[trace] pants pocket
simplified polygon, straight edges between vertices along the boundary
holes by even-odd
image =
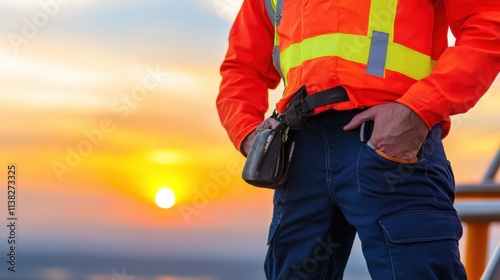
[[[416,157],[412,159],[403,159],[394,157],[386,153],[379,149],[376,149],[375,152],[382,157],[387,160],[390,161],[401,164],[409,164],[416,163],[418,160],[418,158]]]
[[[462,226],[455,212],[449,211],[418,211],[396,215],[379,221],[385,236],[393,271],[394,279],[426,279],[430,280],[435,279],[447,279],[451,280],[460,279],[466,279],[465,269],[460,261],[458,246],[458,241],[462,235]]]
[[[432,197],[433,193],[428,181],[426,161],[422,159],[412,163],[402,163],[391,160],[381,155],[371,148],[365,143],[361,143],[361,145],[357,161],[356,172],[359,193],[374,196],[399,195],[421,197]]]

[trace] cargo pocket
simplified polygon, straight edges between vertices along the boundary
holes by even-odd
[[[268,235],[267,244],[268,245],[270,245],[274,239],[277,232],[278,227],[279,225],[279,221],[273,219],[270,226]]]
[[[454,174],[452,170],[451,163],[449,160],[446,160],[445,163],[445,165],[449,181],[448,179],[449,184],[450,183],[453,193],[455,190],[455,183]]]
[[[276,254],[275,245],[275,241],[279,226],[279,220],[273,219],[270,226],[267,243],[268,247],[264,265],[264,269],[266,277],[266,279],[276,279],[277,271],[277,263],[278,263]]]
[[[380,223],[386,238],[386,243],[390,256],[393,272],[395,279],[462,279],[464,273],[458,250],[458,241],[462,235],[462,226],[455,212],[431,211],[421,211],[402,214],[381,220]]]
[[[274,207],[273,210],[273,215],[269,230],[267,241],[268,249],[265,261],[264,268],[266,279],[277,279],[277,257],[275,247],[276,239],[279,229],[281,218],[282,213],[281,208],[286,196],[287,189],[285,188],[283,189],[276,189],[274,193],[273,200]]]
[[[277,189],[274,191],[273,202],[273,214],[268,236],[267,245],[271,244],[277,232],[280,222],[282,213],[281,210],[282,205],[286,197],[287,188],[283,189]]]

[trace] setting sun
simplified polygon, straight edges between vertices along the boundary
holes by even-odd
[[[172,190],[171,190],[167,188],[161,188],[156,194],[156,200],[155,198],[156,203],[159,207],[164,209],[169,208],[171,208],[175,203],[175,195]]]

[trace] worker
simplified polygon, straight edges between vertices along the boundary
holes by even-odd
[[[285,92],[276,106],[278,114],[299,110],[300,121],[290,125],[295,146],[286,185],[274,192],[274,208],[269,233],[267,254],[264,268],[267,279],[342,279],[355,234],[359,235],[365,260],[372,279],[466,279],[466,272],[460,260],[458,242],[462,234],[462,227],[454,207],[454,178],[441,141],[450,131],[450,116],[464,112],[473,107],[494,81],[500,69],[500,0],[353,0],[349,1],[245,0],[229,34],[229,47],[221,68],[222,81],[216,103],[221,121],[235,147],[244,155],[248,153],[258,128],[272,127],[276,122],[270,118],[264,120],[268,105],[268,89],[275,89],[282,79]],[[334,102],[300,111],[306,96],[333,96]],[[449,27],[456,39],[455,46],[448,48],[447,35]]]

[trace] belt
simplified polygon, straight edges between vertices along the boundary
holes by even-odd
[[[285,112],[286,124],[292,129],[304,129],[308,118],[311,117],[315,108],[331,104],[350,100],[349,99],[346,90],[340,86],[320,91],[310,95],[307,94],[307,90],[305,86],[302,86],[295,94],[293,98],[291,99]]]

